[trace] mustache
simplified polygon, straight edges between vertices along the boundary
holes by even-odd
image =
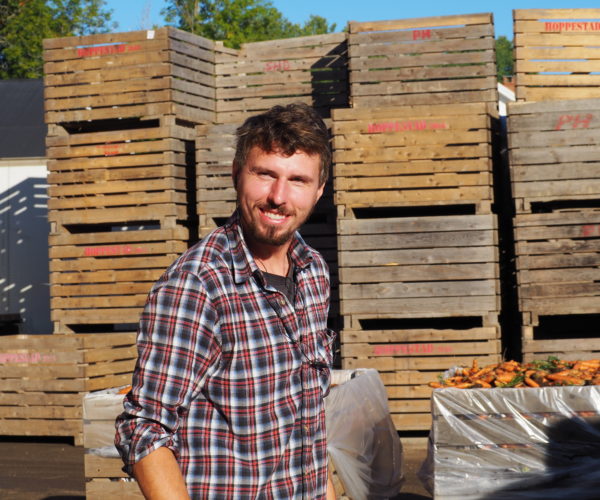
[[[256,205],[260,210],[267,211],[272,211],[284,216],[292,216],[295,212],[292,210],[288,209],[281,205],[278,205],[268,202],[264,203]]]

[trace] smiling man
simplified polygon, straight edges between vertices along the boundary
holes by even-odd
[[[322,499],[335,497],[327,474],[326,441],[323,399],[329,388],[333,335],[326,326],[329,303],[329,274],[323,258],[305,243],[297,231],[307,219],[322,194],[331,163],[328,132],[321,118],[309,106],[297,104],[275,107],[266,113],[250,118],[239,128],[232,174],[239,206],[228,222],[183,254],[151,289],[138,332],[138,359],[131,390],[124,400],[124,412],[117,420],[116,443],[128,472],[137,479],[145,496],[150,499],[207,498]]]

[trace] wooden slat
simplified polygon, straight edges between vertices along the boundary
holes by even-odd
[[[382,31],[397,30],[443,26],[475,25],[480,24],[488,24],[492,22],[492,14],[476,14],[449,16],[429,17],[370,22],[350,22],[349,27],[350,33],[356,33],[370,31]]]

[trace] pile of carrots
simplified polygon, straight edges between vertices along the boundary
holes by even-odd
[[[453,387],[457,388],[532,387],[583,385],[600,385],[600,359],[580,361],[565,361],[552,356],[544,361],[535,361],[524,364],[513,361],[508,361],[479,368],[477,360],[474,360],[472,366],[455,370],[455,375],[445,378],[441,374],[438,381],[429,383],[430,387],[439,388]]]

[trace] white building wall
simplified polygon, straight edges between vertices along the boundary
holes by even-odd
[[[53,333],[50,318],[48,240],[49,230],[47,200],[47,171],[45,158],[0,159],[0,314],[20,314],[23,321],[20,328],[20,333],[35,334]]]
[[[503,117],[507,116],[507,106],[509,102],[515,102],[515,93],[510,89],[504,85],[498,82],[499,106],[499,116]]]

